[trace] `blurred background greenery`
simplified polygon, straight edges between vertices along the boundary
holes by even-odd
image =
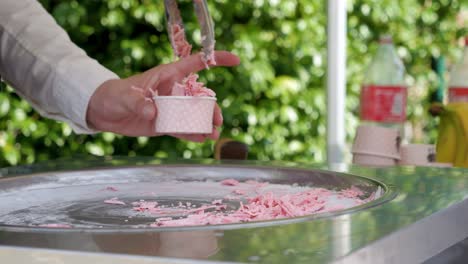
[[[326,1],[302,0],[210,0],[209,5],[214,21],[218,49],[230,50],[241,56],[242,64],[234,69],[219,68],[201,72],[201,78],[218,93],[218,101],[223,108],[224,118],[223,137],[230,137],[250,144],[250,159],[320,162],[326,158],[326,88]],[[437,85],[437,75],[431,68],[431,59],[444,56],[450,66],[462,53],[462,37],[467,34],[468,4],[466,0],[445,0],[441,1],[421,0],[348,0],[348,75],[346,108],[347,141],[351,143],[358,120],[358,96],[365,69],[376,49],[376,41],[381,34],[390,33],[394,38],[398,52],[407,67],[409,90],[408,116],[414,142],[434,143],[436,136],[436,120],[426,114],[430,95]],[[173,58],[165,27],[163,1],[133,0],[81,1],[39,0],[44,6],[68,32],[72,40],[92,57],[122,77],[143,71],[161,63],[169,63]],[[130,138],[108,133],[93,135],[75,135],[67,125],[40,117],[27,103],[19,98],[10,87],[3,87],[0,96],[0,166],[21,164],[82,154],[89,155],[154,156],[160,158],[212,158],[213,141],[202,144],[179,141],[169,137],[147,138]],[[181,0],[180,3],[190,43],[200,43],[200,34],[191,1]]]

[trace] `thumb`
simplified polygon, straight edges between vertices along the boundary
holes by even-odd
[[[129,92],[126,97],[125,95],[124,102],[126,109],[131,112],[137,116],[143,119],[148,121],[153,120],[156,116],[157,111],[154,103],[151,99],[144,96],[142,92],[135,89],[129,89]]]

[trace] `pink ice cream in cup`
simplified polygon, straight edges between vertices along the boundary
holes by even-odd
[[[213,130],[213,117],[216,100],[215,94],[211,89],[204,87],[204,83],[197,82],[198,74],[191,74],[180,83],[176,83],[173,88],[171,96],[154,96],[153,99],[158,110],[158,115],[155,124],[155,129],[156,133],[198,134],[210,134]]]

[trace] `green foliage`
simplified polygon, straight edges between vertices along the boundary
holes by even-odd
[[[264,160],[323,161],[325,156],[326,120],[326,1],[298,0],[293,1],[265,0],[247,1],[214,0],[209,2],[214,21],[218,49],[231,50],[241,57],[242,65],[233,69],[217,68],[201,73],[203,80],[216,91],[224,114],[223,137],[232,137],[251,145],[250,158]],[[435,139],[434,122],[426,113],[427,97],[437,78],[430,68],[430,56],[446,55],[450,60],[460,55],[461,48],[456,42],[466,33],[454,18],[463,9],[461,0],[430,1],[420,0],[348,0],[349,14],[347,125],[349,142],[357,123],[358,95],[365,68],[376,48],[375,41],[381,33],[392,33],[397,44],[398,52],[408,68],[410,89],[409,117],[414,127],[428,134],[419,137],[414,140],[431,142]],[[122,77],[143,71],[161,63],[169,63],[173,57],[165,28],[163,1],[140,0],[76,1],[40,0],[44,6],[68,32],[72,40],[92,57]],[[26,163],[66,156],[90,153],[94,155],[144,155],[165,158],[206,158],[212,155],[212,141],[202,144],[179,141],[168,137],[148,138],[129,138],[107,133],[90,136],[73,134],[67,125],[42,118],[26,103],[17,97],[11,88],[3,88],[0,97],[0,165]],[[190,1],[179,1],[190,41],[200,43],[200,34]]]

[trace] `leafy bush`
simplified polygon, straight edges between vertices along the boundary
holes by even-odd
[[[231,137],[250,144],[250,158],[317,162],[324,161],[326,148],[326,18],[326,1],[301,0],[289,1],[271,0],[241,1],[215,0],[208,3],[216,26],[217,49],[231,50],[242,58],[242,65],[233,69],[219,68],[201,72],[202,79],[217,92],[224,115],[223,137]],[[350,142],[357,123],[358,95],[365,68],[376,48],[375,42],[381,33],[391,33],[394,37],[398,50],[408,69],[410,89],[409,119],[415,130],[426,134],[415,134],[415,141],[433,142],[435,138],[434,122],[426,113],[428,92],[435,86],[437,78],[430,68],[430,56],[446,55],[450,60],[461,54],[460,38],[467,32],[455,19],[462,9],[462,0],[429,1],[377,0],[348,0],[348,58],[347,135]],[[163,1],[111,0],[106,1],[84,0],[78,1],[40,0],[44,6],[68,32],[73,41],[90,55],[122,77],[143,71],[161,63],[169,63],[173,57],[165,29]],[[206,158],[212,156],[213,141],[202,144],[179,141],[168,137],[146,138],[131,138],[105,133],[90,136],[73,134],[67,125],[42,118],[10,88],[4,88],[0,94],[0,165],[26,163],[81,154],[106,155],[148,155],[163,158]],[[200,34],[190,1],[179,1],[190,41],[200,43]]]

